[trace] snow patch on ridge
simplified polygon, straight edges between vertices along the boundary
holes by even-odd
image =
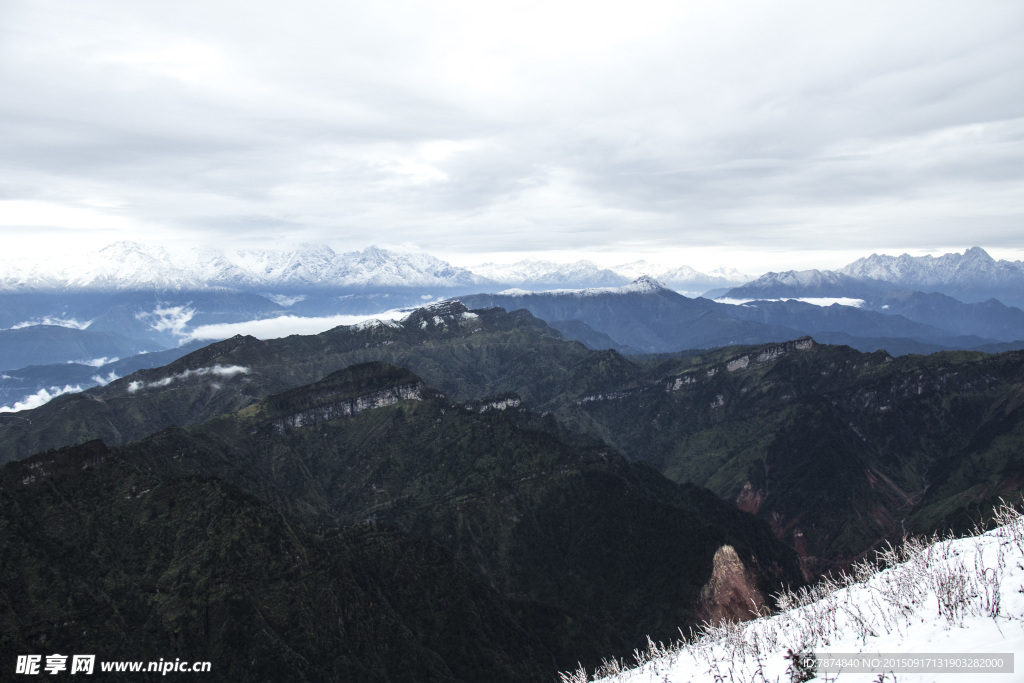
[[[557,289],[534,292],[516,288],[504,290],[498,293],[499,295],[514,296],[553,295],[569,295],[583,297],[596,296],[608,294],[614,295],[636,293],[655,293],[663,290],[671,291],[655,279],[647,276],[642,276],[631,283],[626,285],[615,287],[601,287],[578,289]]]
[[[42,318],[24,321],[14,325],[9,329],[19,329],[36,326],[44,325],[64,327],[72,329],[86,330],[93,321],[89,320],[83,322],[73,318],[58,318],[46,316]]]
[[[810,304],[822,307],[827,307],[836,304],[843,306],[848,306],[858,308],[863,308],[866,302],[862,299],[847,297],[801,297],[799,298],[791,297],[789,298],[752,298],[742,299],[720,298],[715,300],[716,302],[728,305],[745,305],[754,302],[762,301],[771,302],[796,301]]]

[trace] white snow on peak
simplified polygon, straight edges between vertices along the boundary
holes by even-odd
[[[376,318],[371,319],[358,322],[350,326],[351,327],[358,330],[371,329],[382,327],[399,328],[401,325],[393,320],[383,320]]]
[[[106,246],[92,254],[85,254],[78,263],[60,267],[45,263],[29,264],[0,263],[0,290],[59,289],[63,288],[199,290],[212,287],[262,289],[331,286],[453,287],[487,283],[485,279],[426,254],[396,252],[371,246],[361,251],[338,254],[326,245],[306,244],[289,251],[262,249],[221,250],[206,248],[172,251],[163,247],[123,241]]]
[[[525,259],[515,263],[507,264],[485,263],[470,267],[473,272],[490,280],[504,284],[520,285],[529,284],[536,286],[555,286],[582,283],[605,285],[622,285],[628,278],[609,269],[602,268],[589,260],[580,260],[573,263],[560,263],[544,260]]]
[[[58,318],[46,316],[42,318],[25,321],[14,325],[9,329],[18,329],[41,325],[57,326],[82,330],[87,329],[93,321],[90,320],[82,322],[72,318]]]
[[[937,257],[929,256],[913,257],[905,253],[899,256],[873,254],[868,257],[859,259],[842,268],[838,272],[857,278],[867,278],[889,282],[910,288],[916,288],[957,283],[973,283],[997,284],[1018,283],[1024,281],[1024,261],[995,260],[981,247],[971,247],[962,254],[950,253]]]
[[[685,288],[706,290],[712,288],[736,285],[749,281],[751,277],[733,268],[722,265],[712,270],[701,272],[687,265],[671,266],[650,263],[644,260],[632,262],[610,268],[616,273],[634,279],[643,276],[649,276],[676,289]]]
[[[628,285],[619,288],[623,293],[628,292],[636,292],[647,293],[656,292],[667,288],[654,278],[645,275],[639,277]]]
[[[836,304],[843,306],[848,306],[858,308],[862,308],[866,302],[862,299],[847,297],[790,297],[792,298],[742,299],[720,298],[715,300],[716,302],[729,305],[744,305],[756,301],[767,301],[771,302],[792,301],[796,301],[810,304],[822,307],[827,307]]]
[[[558,263],[550,261],[527,259],[515,263],[507,264],[488,263],[472,266],[473,272],[503,284],[517,285],[514,289],[525,291],[522,286],[581,289],[588,285],[592,288],[621,286],[644,276],[651,277],[674,288],[705,291],[710,288],[738,285],[752,278],[724,265],[706,273],[700,272],[686,265],[672,265],[656,264],[641,260],[604,268],[588,260],[581,260],[574,263]]]
[[[503,290],[497,294],[501,295],[521,297],[526,296],[551,295],[565,295],[583,297],[606,295],[617,295],[635,293],[653,293],[668,289],[654,279],[647,276],[642,276],[631,283],[616,287],[600,287],[576,289],[555,289],[536,292],[519,289],[513,289]]]
[[[840,282],[842,278],[834,271],[813,269],[801,271],[767,272],[749,284],[753,286],[776,285],[782,285],[798,287],[805,287],[818,286]]]

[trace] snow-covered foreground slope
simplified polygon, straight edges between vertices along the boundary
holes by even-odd
[[[646,653],[636,653],[637,662],[610,662],[591,679],[582,671],[560,674],[563,683],[603,680],[621,683],[680,683],[690,681],[718,681],[763,683],[814,680],[851,682],[881,681],[955,683],[970,681],[990,683],[1024,680],[1024,517],[1007,507],[1000,514],[1001,527],[980,536],[932,543],[915,540],[882,555],[888,569],[879,572],[867,564],[856,567],[852,574],[779,599],[782,613],[744,623],[711,628],[671,645],[652,644]],[[1016,672],[947,670],[927,672],[894,666],[894,657],[903,658],[909,664],[942,658],[1003,661],[1004,670],[1014,654]],[[827,655],[861,653],[889,664],[872,672],[837,671],[823,664],[814,669],[814,654],[824,663]]]

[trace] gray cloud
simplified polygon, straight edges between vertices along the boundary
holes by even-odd
[[[353,248],[372,243],[413,246],[443,253],[632,247],[657,250],[667,245],[729,245],[786,249],[957,247],[1024,248],[1024,46],[1024,7],[1015,2],[814,3],[581,3],[341,3],[183,2],[170,5],[109,0],[37,3],[17,0],[0,10],[0,217],[6,226],[57,226],[46,207],[88,212],[75,234],[149,239],[274,241],[283,236]]]

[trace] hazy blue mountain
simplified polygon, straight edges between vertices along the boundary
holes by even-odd
[[[857,307],[837,304],[822,306],[794,300],[780,301],[756,301],[732,307],[728,312],[737,318],[775,325],[782,325],[829,343],[822,335],[838,334],[851,341],[842,342],[862,350],[860,343],[868,343],[877,339],[904,339],[922,344],[934,346],[936,350],[947,349],[970,349],[999,339],[966,334],[958,334],[946,327],[914,321],[893,312],[882,313]],[[961,318],[959,328],[973,329],[970,319]],[[897,350],[887,349],[895,355],[901,355]],[[938,323],[939,316],[928,316]],[[947,307],[951,314],[955,314],[955,308]]]
[[[200,326],[239,322],[274,317],[286,313],[287,309],[263,296],[251,293],[220,291],[159,293],[134,291],[118,293],[108,299],[109,305],[92,319],[87,329],[99,331],[116,331],[137,338],[158,341],[166,347],[176,346],[186,337],[188,332]]]
[[[599,350],[613,349],[623,354],[634,354],[638,352],[628,346],[618,343],[606,334],[594,330],[581,320],[562,320],[558,321],[549,321],[548,324],[567,338],[581,342],[590,349]]]
[[[964,303],[944,294],[892,290],[881,296],[868,299],[866,305],[873,310],[892,315],[900,315],[908,319],[943,329],[958,335],[974,335],[1001,341],[1011,341],[1024,340],[1024,310],[1006,305],[995,299],[972,303]]]
[[[1018,342],[1009,346],[1017,349],[1024,338],[1024,311],[993,299],[983,302],[965,303],[943,294],[890,289],[881,292],[877,283],[868,285],[840,274],[835,277],[796,278],[784,287],[776,287],[778,280],[768,276],[725,293],[723,300],[752,300],[733,309],[737,317],[772,324],[788,325],[806,334],[819,335],[827,332],[829,340],[840,340],[862,350],[882,348],[898,354],[898,348],[911,348],[917,343],[924,350],[991,348],[993,342]],[[815,297],[859,299],[859,305],[814,306],[793,299]],[[907,340],[894,345],[886,341],[878,347],[880,340]],[[790,299],[783,301],[768,300],[777,298]]]
[[[0,330],[0,367],[7,369],[21,368],[30,365],[43,365],[63,362],[71,359],[85,361],[102,358],[115,358],[134,355],[148,351],[161,350],[166,347],[153,343],[130,338],[114,332],[85,330],[53,325],[32,325],[15,329]]]
[[[726,313],[728,307],[709,300],[687,298],[649,278],[639,278],[633,284],[622,287],[543,292],[508,291],[497,294],[482,294],[459,297],[470,308],[499,307],[508,310],[524,309],[546,321],[581,321],[589,328],[608,337],[616,343],[643,353],[653,353],[790,339],[802,336],[798,331],[779,325],[769,325],[741,320]]]
[[[86,330],[90,332],[108,332],[145,342],[148,348],[158,349],[174,347],[186,340],[190,331],[201,325],[238,322],[271,317],[286,313],[287,309],[265,297],[256,294],[215,290],[180,292],[136,291],[102,292],[81,290],[72,292],[0,293],[0,327],[9,328],[30,325],[48,324]],[[81,359],[74,356],[59,357],[55,346],[52,362]]]
[[[718,298],[740,300],[795,298],[846,298],[861,299],[881,294],[892,288],[881,282],[857,278],[847,274],[833,271],[813,269],[802,271],[769,272],[752,281],[728,290]]]
[[[948,328],[909,319],[891,312],[838,304],[823,306],[797,301],[753,301],[739,306],[700,298],[689,299],[646,277],[627,287],[541,292],[508,291],[493,295],[483,294],[459,297],[473,307],[496,306],[511,310],[523,308],[562,331],[565,335],[596,349],[613,348],[625,353],[657,353],[784,340],[810,335],[828,343],[843,343],[864,351],[884,349],[896,355],[954,349],[975,349],[1007,338],[960,331],[977,329],[1011,335],[1017,330],[1015,321],[1024,317],[1024,312],[996,305],[962,304],[946,297],[945,304],[934,302],[931,311],[925,306],[905,305],[906,309],[935,322],[937,305],[959,323]],[[828,286],[815,291],[822,296],[837,292]],[[894,295],[877,301],[898,301]],[[845,280],[824,278],[826,283]],[[816,277],[802,280],[820,283]]]
[[[193,342],[171,349],[136,355],[95,365],[86,365],[79,363],[61,363],[49,365],[36,365],[5,371],[0,377],[0,406],[10,406],[44,390],[51,392],[68,387],[77,387],[83,390],[95,386],[105,384],[143,368],[156,368],[167,364],[206,345],[208,342]]]

